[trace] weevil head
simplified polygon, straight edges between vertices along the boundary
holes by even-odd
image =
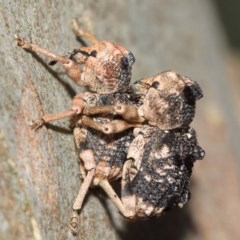
[[[148,90],[144,98],[142,107],[142,111],[145,118],[152,124],[157,126],[163,130],[167,130],[186,126],[190,124],[195,114],[195,109],[196,101],[200,99],[203,95],[201,89],[197,83],[189,78],[176,73],[172,71],[165,71],[153,77],[141,80],[141,83],[148,86]]]
[[[132,70],[132,66],[135,61],[133,54],[125,48],[121,46],[108,41],[101,41],[103,42],[98,42],[91,46],[82,48],[81,51],[86,53],[86,59],[83,67],[80,81],[91,91],[96,92],[101,94],[105,94],[117,92],[123,92],[127,90],[129,86],[131,78]]]

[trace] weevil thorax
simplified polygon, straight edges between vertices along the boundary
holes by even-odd
[[[202,93],[200,88],[198,84],[190,79],[184,76],[182,76],[172,71],[167,71],[159,74],[153,77],[144,79],[141,82],[146,85],[147,84],[149,88],[143,100],[143,104],[141,110],[143,113],[144,117],[148,120],[150,124],[158,127],[163,130],[168,130],[172,129],[186,126],[190,124],[195,114],[195,107],[196,101],[202,97]]]
[[[89,56],[85,62],[81,76],[81,81],[84,82],[90,91],[99,93],[100,94],[107,94],[117,92],[123,92],[127,90],[129,86],[131,78],[132,66],[135,61],[135,59],[132,53],[123,47],[108,41],[103,41],[95,44],[89,47],[84,48],[83,50],[89,53]]]

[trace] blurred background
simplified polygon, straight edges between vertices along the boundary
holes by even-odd
[[[0,117],[0,176],[1,195],[0,200],[0,239],[41,239],[72,239],[66,233],[66,225],[73,200],[79,184],[77,158],[71,135],[56,128],[43,129],[34,135],[29,128],[29,121],[38,117],[42,111],[46,113],[61,111],[69,106],[71,97],[79,90],[62,74],[62,68],[57,66],[51,68],[44,63],[48,60],[31,56],[14,45],[13,36],[17,33],[57,53],[64,53],[78,46],[72,34],[70,20],[76,17],[83,27],[94,33],[101,39],[110,39],[125,46],[133,52],[136,58],[133,75],[133,80],[153,75],[164,70],[171,69],[190,77],[199,83],[205,96],[197,104],[196,116],[193,125],[197,132],[199,144],[207,152],[204,160],[196,162],[193,173],[193,178],[191,187],[192,197],[189,203],[182,209],[177,209],[159,218],[129,223],[122,218],[108,199],[104,198],[102,191],[94,190],[90,193],[82,213],[79,239],[117,239],[128,240],[132,239],[145,240],[236,240],[240,239],[240,93],[240,2],[236,0],[186,0],[110,1],[106,0],[64,1],[8,1],[0,0]],[[68,126],[66,122],[60,122],[61,127]]]
[[[189,76],[200,83],[204,93],[204,98],[198,102],[196,117],[192,125],[197,129],[199,142],[206,152],[204,160],[196,163],[193,175],[192,188],[192,197],[187,207],[182,210],[176,210],[164,216],[160,219],[151,220],[148,226],[145,222],[129,225],[135,227],[135,231],[131,231],[130,237],[122,239],[158,239],[185,240],[200,239],[217,240],[240,239],[239,223],[240,219],[240,120],[240,29],[239,25],[240,19],[240,2],[236,0],[225,1],[221,0],[211,1],[191,1],[191,6],[184,6],[187,10],[174,1],[170,1],[174,9],[168,8],[167,14],[159,13],[156,22],[160,19],[160,31],[170,35],[163,37],[160,32],[159,42],[164,41],[161,45],[167,46],[166,55],[159,54],[158,62],[167,69],[171,68]],[[162,23],[166,18],[168,23],[165,30]],[[149,236],[143,235],[147,228]],[[156,49],[151,52],[155,53],[160,51]],[[151,11],[153,19],[155,11]],[[174,43],[170,42],[173,38]]]
[[[239,136],[240,110],[240,54],[240,29],[237,23],[240,21],[240,14],[239,16],[240,5],[239,1],[233,0],[228,1],[214,0],[213,6],[217,21],[221,34],[219,37],[223,39],[224,47],[217,50],[224,55],[221,55],[223,62],[224,81],[222,86],[216,86],[221,85],[218,80],[212,85],[212,89],[219,97],[209,102],[209,97],[203,108],[208,109],[205,126],[197,122],[197,126],[201,126],[203,132],[206,127],[204,140],[203,144],[207,144],[206,149],[206,157],[204,163],[199,163],[199,168],[195,173],[195,186],[193,182],[193,196],[194,202],[191,203],[190,208],[194,210],[193,215],[196,220],[198,230],[203,239],[239,239],[240,235],[240,231],[238,227],[238,223],[240,219],[240,157],[239,146],[240,140]],[[215,100],[218,106],[215,106]],[[207,89],[210,86],[206,85]]]

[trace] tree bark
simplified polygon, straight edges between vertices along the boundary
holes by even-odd
[[[0,169],[1,178],[0,215],[0,239],[72,239],[67,227],[71,214],[71,206],[81,183],[78,174],[78,158],[68,120],[54,122],[50,127],[43,127],[35,132],[30,127],[32,120],[38,119],[42,114],[60,112],[70,107],[72,97],[80,90],[62,73],[63,69],[59,65],[50,67],[45,57],[29,54],[14,44],[14,34],[18,34],[54,52],[62,54],[79,47],[71,28],[71,19],[76,17],[83,27],[97,35],[101,39],[106,39],[122,44],[133,52],[137,60],[134,66],[133,80],[152,75],[167,69],[171,69],[189,76],[200,83],[206,96],[199,102],[195,124],[199,135],[199,142],[210,154],[209,161],[198,163],[194,170],[199,172],[195,175],[197,186],[193,191],[199,199],[193,198],[192,202],[185,208],[158,219],[129,223],[121,217],[102,191],[92,190],[86,200],[80,219],[80,231],[76,239],[185,239],[193,235],[197,239],[202,238],[197,229],[211,236],[215,236],[213,232],[208,233],[204,219],[209,216],[207,212],[198,212],[210,203],[200,193],[201,186],[206,187],[204,195],[211,192],[208,182],[212,173],[208,166],[215,167],[214,157],[224,160],[223,154],[218,151],[226,144],[230,148],[230,143],[221,139],[217,149],[212,147],[215,135],[219,135],[218,128],[225,127],[233,143],[240,135],[233,131],[238,128],[234,115],[231,99],[223,96],[230,96],[226,82],[223,57],[225,48],[212,7],[208,1],[192,1],[190,5],[188,0],[110,1],[105,0],[65,1],[8,1],[0,0],[0,75],[0,152],[1,156]],[[232,162],[227,168],[235,174],[234,156],[229,156],[229,149],[224,152]],[[229,230],[223,231],[211,212],[210,217],[221,230],[221,236],[227,235]],[[227,166],[221,161],[219,172]],[[231,146],[238,155],[240,153],[234,144]],[[213,213],[218,211],[212,202]],[[237,189],[233,189],[235,195],[239,197]],[[195,213],[201,214],[199,218],[194,216]],[[234,178],[230,183],[236,182]],[[229,211],[235,212],[230,207]],[[230,206],[232,201],[228,199]],[[219,195],[216,202],[220,199]]]

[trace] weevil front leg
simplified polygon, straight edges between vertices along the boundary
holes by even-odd
[[[83,111],[83,115],[84,115],[78,122],[79,125],[92,128],[100,131],[106,134],[111,134],[118,133],[130,128],[136,127],[140,127],[142,122],[145,120],[138,114],[138,109],[134,106],[122,104],[117,104],[119,105],[96,106],[85,106],[84,110]],[[103,115],[107,114],[118,115],[122,116],[124,120],[116,119],[118,120],[113,120],[105,124],[99,123],[87,116],[96,115],[100,115],[98,114],[103,114]]]
[[[118,104],[114,105],[96,106],[86,106],[84,109],[83,114],[88,116],[92,115],[101,114],[109,114],[118,115],[122,117],[125,120],[130,123],[140,123],[144,122],[145,119],[141,116],[140,115],[138,111],[138,108],[132,105],[124,104]]]
[[[138,114],[138,110],[135,106],[123,104],[118,104],[118,105],[96,106],[85,106],[84,110],[83,111],[83,115],[84,115],[78,122],[79,125],[92,128],[100,131],[106,134],[111,134],[118,133],[130,128],[136,127],[140,127],[142,122],[145,120]],[[95,115],[99,115],[100,114],[107,114],[118,115],[122,116],[124,120],[113,120],[108,123],[104,124],[101,124],[95,121],[91,118],[87,116]]]
[[[78,64],[72,60],[66,57],[61,56],[54,53],[48,50],[43,48],[36,44],[29,42],[25,39],[20,37],[17,35],[15,35],[15,39],[17,43],[17,45],[23,48],[32,52],[39,53],[51,59],[61,63],[65,69],[68,76],[79,86],[83,86],[83,84],[80,80],[81,76],[81,72],[80,68]],[[79,55],[78,60],[79,61],[81,60],[83,64],[85,62],[86,58],[82,56],[82,59]]]
[[[39,120],[33,121],[33,123],[31,125],[32,129],[36,130],[43,126],[46,123],[52,122],[53,121],[62,119],[70,117],[77,115],[76,111],[72,109],[70,109],[63,112],[53,114],[43,115]]]
[[[85,104],[83,100],[84,93],[80,93],[75,96],[72,101],[72,107],[69,109],[65,111],[58,113],[52,114],[48,114],[44,115],[38,120],[33,122],[32,124],[32,128],[36,130],[42,126],[43,124],[58,120],[75,116],[81,114],[85,106]]]

